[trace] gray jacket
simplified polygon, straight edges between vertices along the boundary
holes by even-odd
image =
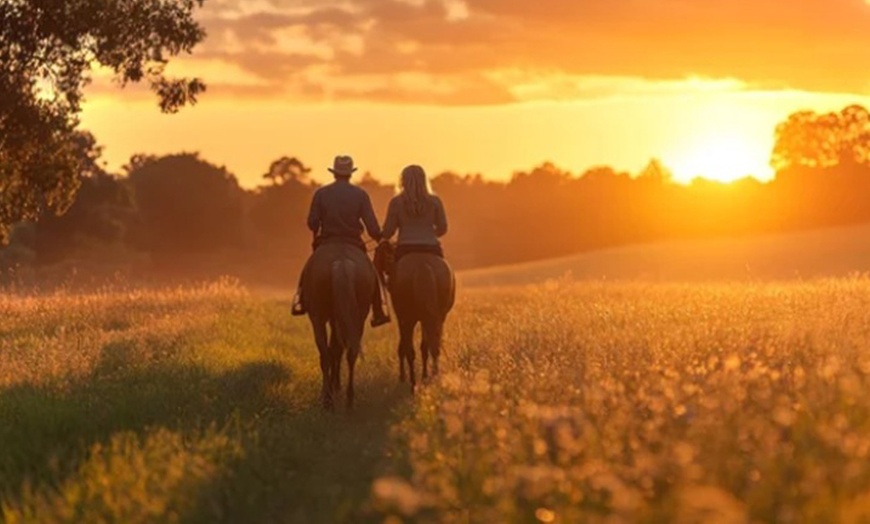
[[[401,194],[391,199],[383,231],[383,239],[390,239],[398,231],[398,245],[440,245],[438,238],[444,235],[447,231],[447,220],[442,201],[437,196],[431,195],[430,199],[432,204],[422,216],[411,215],[406,208],[405,199]]]

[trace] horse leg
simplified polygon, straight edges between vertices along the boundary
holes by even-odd
[[[400,383],[405,383],[407,379],[406,378],[405,362],[401,340],[397,348],[397,353],[399,365],[399,379]]]
[[[413,341],[415,322],[402,319],[399,323],[400,336],[399,349],[400,367],[403,372],[406,361],[407,363],[412,395],[416,386],[416,378],[414,362],[415,358],[414,346]],[[401,377],[404,378],[404,372]]]
[[[349,373],[347,387],[347,409],[349,410],[353,409],[354,401],[354,377],[355,365],[359,351],[359,348],[348,348],[347,357]]]
[[[422,337],[421,340],[421,346],[420,344],[422,359],[422,379],[424,383],[427,383],[429,376],[428,371],[429,349],[425,337]]]
[[[434,329],[434,340],[430,349],[433,361],[432,370],[432,376],[434,377],[439,374],[439,368],[440,354],[443,338],[443,330],[444,324],[443,320],[439,320]]]
[[[322,385],[321,397],[324,408],[330,411],[334,409],[334,404],[332,384],[332,354],[328,340],[326,322],[311,320],[316,343],[319,353],[323,384]]]
[[[422,322],[423,340],[421,347],[425,366],[428,359],[431,355],[432,361],[432,371],[431,376],[434,377],[438,375],[439,369],[439,362],[441,339],[443,327],[443,321],[439,319],[426,319]]]
[[[330,340],[329,342],[332,361],[332,372],[333,390],[337,392],[341,390],[341,366],[342,348],[337,333],[334,321],[330,321]]]

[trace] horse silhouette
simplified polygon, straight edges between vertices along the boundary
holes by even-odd
[[[302,276],[302,292],[303,302],[313,329],[315,340],[319,353],[323,382],[321,395],[324,408],[334,410],[334,393],[341,390],[341,358],[346,354],[348,366],[347,407],[352,409],[354,401],[354,373],[356,361],[360,353],[365,320],[369,313],[375,286],[376,273],[371,262],[363,251],[352,245],[339,243],[321,245],[310,257]]]
[[[417,323],[422,327],[421,351],[422,359],[422,377],[425,382],[429,377],[429,359],[432,358],[432,377],[438,374],[444,322],[455,301],[455,280],[453,272],[448,263],[441,256],[425,253],[409,253],[394,263],[394,247],[387,243],[381,243],[376,251],[375,266],[386,277],[400,333],[398,352],[399,360],[399,378],[402,383],[406,381],[406,363],[412,391],[416,387],[414,333]]]

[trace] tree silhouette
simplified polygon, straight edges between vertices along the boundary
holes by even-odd
[[[264,179],[271,181],[273,185],[281,185],[289,181],[293,181],[303,183],[307,183],[311,168],[304,165],[303,162],[295,157],[290,157],[284,156],[271,163],[268,171],[263,176]]]
[[[242,205],[243,191],[238,185],[236,178],[225,169],[200,159],[197,154],[185,153],[158,158],[152,157],[137,157],[133,159],[129,176],[139,217],[138,231],[135,236],[139,247],[158,254],[180,254],[209,252],[236,244],[240,239],[243,209]]]
[[[204,32],[193,18],[193,10],[202,4],[202,0],[134,0],[116,1],[94,0],[8,0],[0,2],[0,240],[4,240],[10,226],[24,219],[36,219],[46,211],[61,213],[69,206],[79,185],[78,178],[89,153],[75,137],[84,88],[90,80],[90,70],[98,65],[111,69],[121,84],[145,80],[158,96],[162,110],[172,113],[187,103],[193,103],[206,86],[198,79],[170,79],[163,75],[169,58],[190,51],[204,36]]]
[[[286,243],[299,242],[299,238],[304,237],[310,241],[310,234],[298,229],[306,229],[304,225],[312,193],[317,186],[307,177],[311,169],[296,157],[283,156],[271,163],[267,172],[263,175],[264,179],[271,181],[271,185],[260,186],[251,197],[248,209],[249,219],[257,236],[261,237],[264,245],[286,247]]]
[[[82,179],[81,186],[70,209],[62,215],[44,217],[34,225],[34,235],[33,246],[39,264],[55,263],[73,255],[78,251],[98,251],[97,246],[121,246],[125,239],[128,226],[135,214],[129,189],[123,180],[101,171]]]
[[[771,157],[771,164],[777,172],[796,167],[821,168],[850,163],[865,164],[870,160],[870,111],[859,105],[851,105],[838,112],[819,114],[812,111],[802,111],[794,113],[776,127],[775,134],[775,143]]]
[[[638,176],[638,181],[648,182],[657,185],[671,183],[673,179],[673,175],[664,165],[659,159],[651,159],[645,167],[641,171]]]

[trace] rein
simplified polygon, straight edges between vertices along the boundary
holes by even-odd
[[[376,254],[378,248],[379,242],[371,238],[364,239],[364,241],[366,252],[373,255]]]

